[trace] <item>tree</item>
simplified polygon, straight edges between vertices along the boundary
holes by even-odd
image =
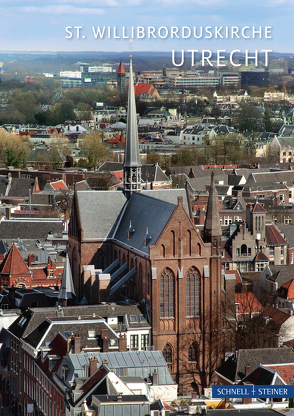
[[[95,168],[94,169],[94,170],[97,168],[100,161],[105,159],[105,158],[107,154],[107,149],[105,145],[102,141],[101,136],[98,134],[92,133],[94,134],[87,135],[81,142],[81,149],[84,155],[88,160],[89,164],[89,169]]]
[[[261,112],[254,106],[247,103],[241,103],[239,109],[234,111],[233,116],[233,123],[235,128],[240,131],[243,132],[247,131],[252,132],[260,130],[262,127],[263,116]]]
[[[6,166],[14,166],[16,169],[22,166],[25,167],[27,163],[28,158],[31,152],[31,147],[29,142],[24,141],[22,137],[12,134],[6,132],[2,130],[0,132],[0,147],[1,157]]]
[[[67,157],[71,155],[72,151],[69,144],[68,140],[66,138],[56,137],[52,139],[50,143],[50,147],[52,151],[52,159],[53,167],[56,168],[60,167],[60,165],[64,163]]]

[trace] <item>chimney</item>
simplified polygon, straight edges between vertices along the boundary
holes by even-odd
[[[117,395],[117,401],[121,402],[122,400],[122,393],[119,393],[118,397]]]
[[[153,376],[153,386],[158,385],[158,375],[156,369],[154,369]]]
[[[119,352],[123,351],[127,351],[127,339],[125,335],[123,334],[121,335],[120,336],[118,341],[119,347]]]
[[[109,344],[108,329],[102,329],[101,332],[101,337],[103,342],[102,351],[104,352],[108,352],[109,350]]]
[[[96,372],[97,368],[97,359],[96,357],[92,357],[91,359],[90,357],[90,377]]]
[[[197,398],[197,392],[196,391],[192,391],[192,400],[196,400]]]
[[[28,254],[28,266],[30,267],[33,262],[35,261],[35,257],[34,254]]]
[[[251,369],[251,365],[248,363],[245,367],[245,376],[246,376],[250,373]]]
[[[6,207],[5,210],[5,215],[7,220],[10,220],[11,216],[11,207]]]
[[[81,352],[81,340],[79,334],[74,336],[74,349],[73,353],[77,354]]]
[[[105,358],[102,362],[103,365],[108,366],[108,362]]]
[[[68,336],[67,341],[67,352],[70,353],[72,348],[72,337],[70,336]]]

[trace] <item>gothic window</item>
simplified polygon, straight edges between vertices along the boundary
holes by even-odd
[[[192,317],[199,316],[200,308],[200,276],[198,271],[193,265],[189,270],[186,277],[186,313],[187,317]]]
[[[171,231],[172,237],[172,255],[175,256],[175,232],[173,231]]]
[[[194,343],[192,343],[189,348],[188,353],[188,361],[191,362],[197,362],[198,360],[198,349],[196,344]]]
[[[188,248],[188,255],[191,256],[192,254],[192,241],[191,232],[189,229],[187,232]]]
[[[161,248],[161,255],[164,259],[165,257],[165,247],[162,243]]]
[[[244,243],[241,247],[241,256],[247,256],[247,245],[245,244]]]
[[[172,349],[170,345],[168,344],[167,343],[163,349],[163,356],[167,364],[171,364],[172,362]]]
[[[174,277],[173,273],[169,268],[165,268],[161,275],[160,280],[160,318],[174,318]]]

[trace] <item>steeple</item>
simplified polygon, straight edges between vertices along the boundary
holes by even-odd
[[[118,90],[123,93],[125,93],[126,88],[126,84],[125,75],[126,75],[124,67],[122,61],[120,61],[120,64],[117,71],[117,76]]]
[[[212,255],[220,255],[220,250],[221,238],[222,234],[220,222],[218,201],[217,192],[215,186],[214,174],[212,171],[211,176],[211,183],[208,202],[203,236],[204,242],[209,242],[212,244],[211,251]]]
[[[72,303],[75,298],[75,292],[73,284],[72,275],[69,261],[68,254],[67,253],[63,272],[61,286],[58,298],[60,302],[66,305],[67,305],[69,300],[70,302],[69,303]]]
[[[134,88],[132,64],[132,59],[130,55],[130,64],[128,96],[127,124],[126,129],[126,138],[125,155],[123,167],[124,175],[124,192],[128,199],[129,199],[132,193],[141,190],[141,165],[139,151],[138,133],[136,112],[136,108]]]

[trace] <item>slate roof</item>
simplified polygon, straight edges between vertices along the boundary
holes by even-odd
[[[61,233],[64,228],[62,220],[56,219],[44,219],[39,220],[35,219],[15,219],[13,218],[9,220],[5,220],[1,221],[0,226],[0,235],[2,240],[9,239],[46,239],[50,230],[54,233]]]
[[[155,198],[168,203],[176,205],[178,204],[178,200],[177,197],[182,195],[183,199],[183,204],[187,212],[188,213],[189,213],[189,209],[188,204],[186,190],[184,189],[157,189],[155,190],[143,190],[139,193],[142,195],[151,196],[149,197]]]
[[[141,321],[140,317],[142,313],[136,305],[121,305],[113,303],[105,305],[80,305],[63,307],[61,312],[57,307],[39,308],[31,308],[23,312],[23,314],[8,328],[17,338],[25,337],[41,324],[48,317],[49,319],[59,317],[71,317],[71,318],[80,316],[86,318],[93,318],[94,313],[98,317],[111,317],[137,315],[137,322],[130,324],[130,328],[145,327],[149,327],[149,324],[145,321]],[[17,324],[23,316],[27,319],[22,326]],[[113,325],[109,324],[113,329],[117,329],[117,325]],[[74,328],[69,328],[76,332]]]
[[[256,183],[266,183],[264,182],[281,183],[286,182],[287,185],[293,187],[294,177],[294,171],[290,170],[285,171],[263,172],[252,172],[250,178],[248,178],[248,182],[252,180]]]
[[[113,233],[117,220],[126,202],[126,198],[122,192],[118,191],[79,191],[76,193],[78,202],[80,219],[80,225],[83,230],[83,239],[95,241],[100,240],[104,240],[111,237]]]
[[[266,368],[262,366],[258,366],[258,367],[251,372],[251,373],[244,377],[240,383],[238,384],[251,383],[249,384],[260,385],[280,385],[284,384],[280,378],[276,377],[275,376],[275,371],[272,370],[268,368]]]
[[[276,246],[287,245],[287,242],[280,232],[274,224],[266,224],[266,237],[267,245],[270,246]]]
[[[217,370],[217,372],[223,375],[231,381],[240,380],[245,377],[245,369],[248,364],[252,369],[256,368],[260,364],[264,365],[269,364],[290,363],[294,362],[294,352],[292,348],[284,347],[279,348],[269,348],[247,349],[241,349],[239,350],[225,361]]]
[[[281,233],[284,233],[284,236],[287,242],[289,247],[294,247],[294,224],[286,225],[282,224],[278,226]]]
[[[29,197],[29,190],[30,188],[33,194],[34,182],[34,178],[12,178],[11,185],[8,195],[8,196],[13,197]]]
[[[158,199],[143,194],[133,193],[127,204],[118,228],[114,236],[115,239],[147,254],[149,254],[149,246],[144,244],[148,227],[148,233],[151,238],[148,243],[155,244],[161,234],[176,206]],[[128,234],[130,224],[134,231]]]
[[[278,283],[278,287],[291,280],[294,276],[294,265],[270,265],[268,267],[271,273],[272,273],[271,276],[267,277],[267,280]]]

